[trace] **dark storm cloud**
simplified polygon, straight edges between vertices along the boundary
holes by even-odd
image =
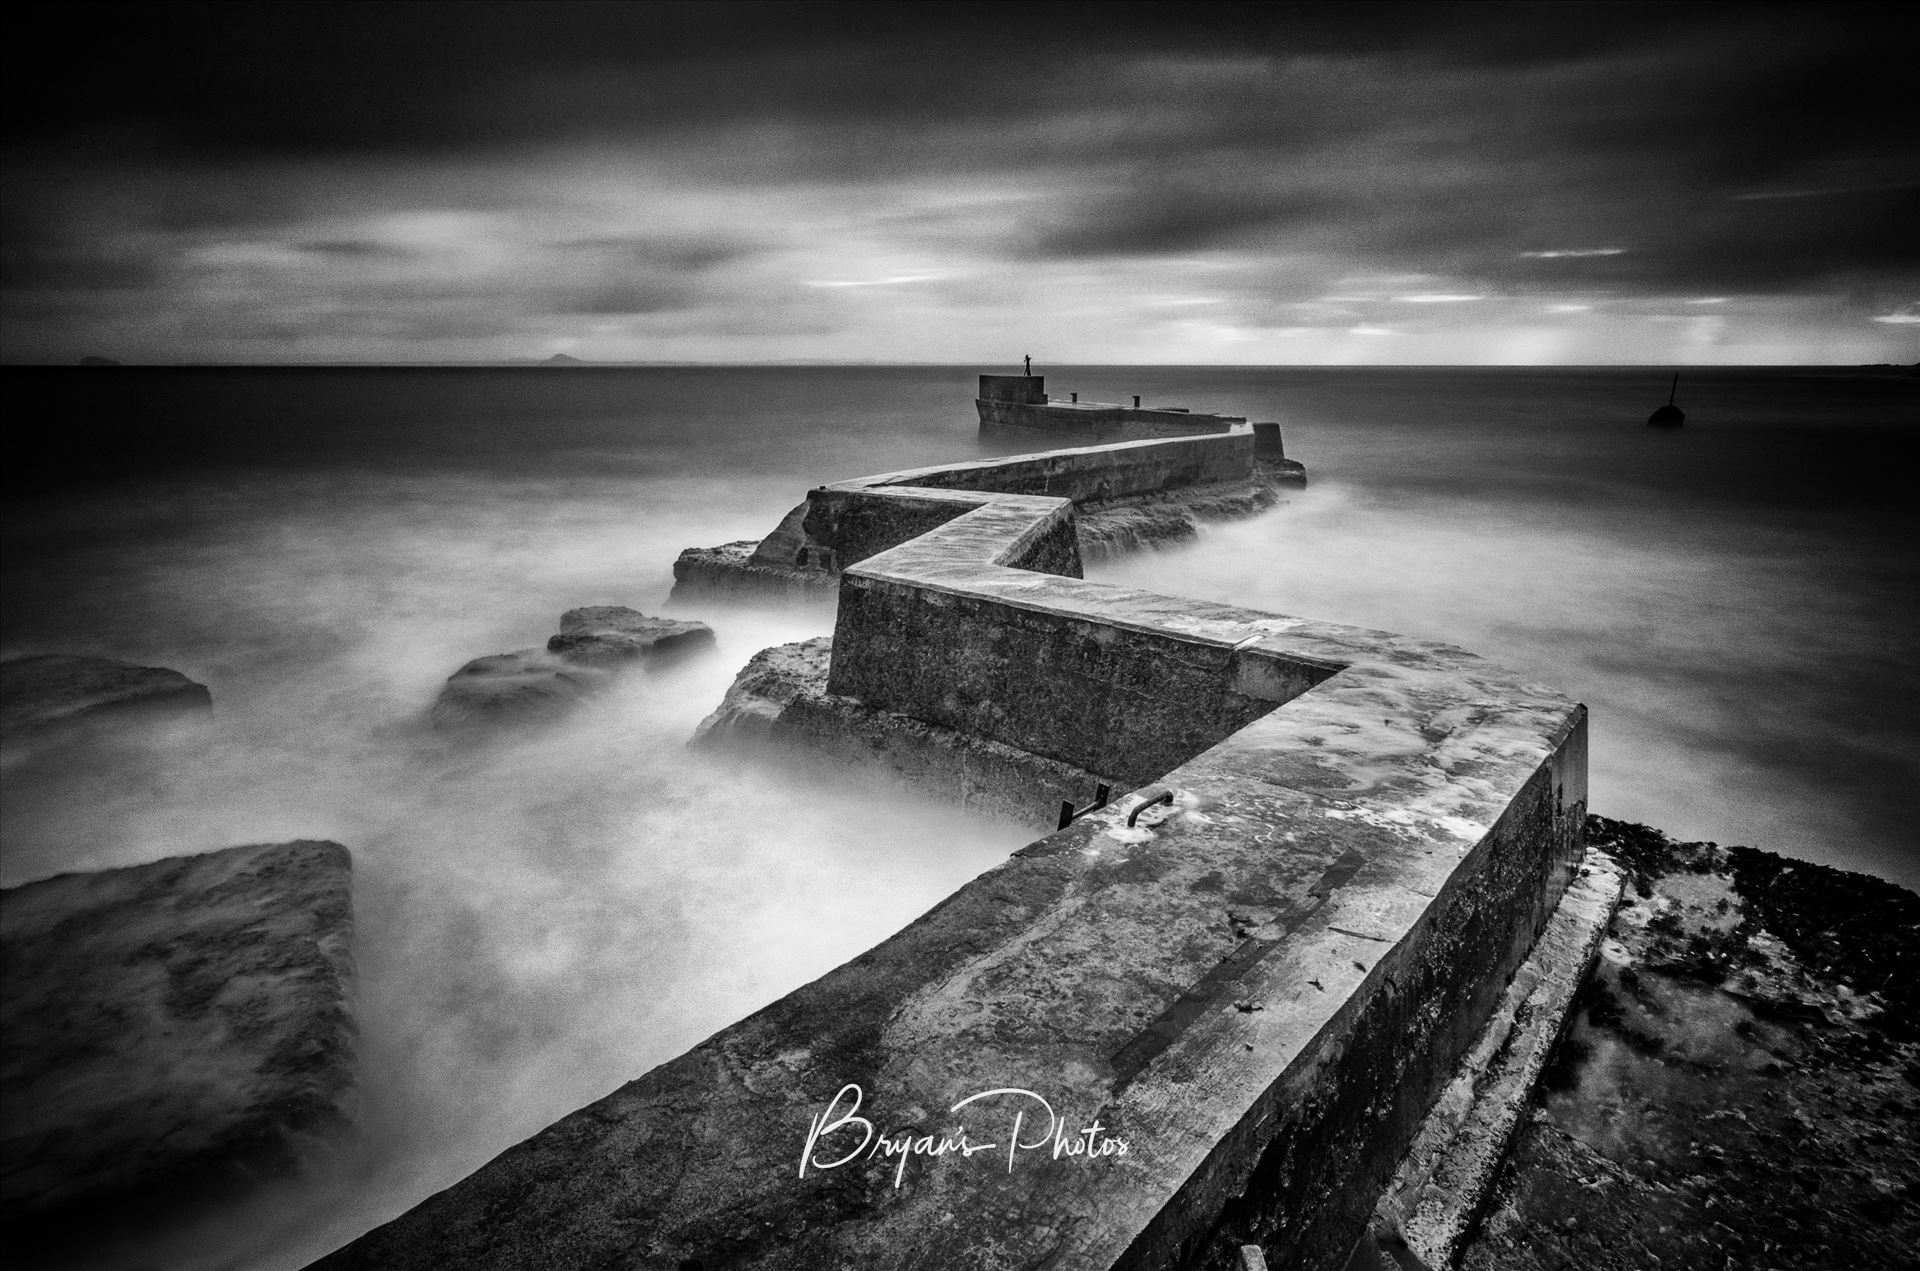
[[[1031,252],[1040,258],[1160,255],[1233,245],[1294,229],[1317,226],[1342,209],[1334,200],[1308,194],[1221,191],[1197,184],[1185,188],[1127,189],[1096,201],[1065,227],[1040,235]]]
[[[10,290],[56,289],[86,291],[114,291],[137,290],[158,285],[167,274],[163,265],[152,253],[65,239],[35,227],[0,234],[0,286]]]
[[[1598,282],[1627,287],[1700,286],[1763,291],[1849,270],[1908,269],[1920,263],[1920,178],[1905,60],[1893,46],[1861,41],[1855,14],[1802,11],[1758,12],[1750,27],[1708,10],[1690,28],[1622,35],[1576,52],[1555,39],[1495,41],[1495,60],[1447,41],[1392,56],[1361,52],[1334,73],[1306,78],[1283,66],[1260,89],[1194,112],[1188,126],[1128,140],[1136,161],[1120,180],[1091,194],[1070,223],[1036,230],[1036,253],[1142,255],[1293,237],[1337,243],[1373,256],[1383,267],[1467,270],[1499,282]],[[1853,182],[1879,184],[1790,200],[1753,197],[1774,188]],[[1614,255],[1523,256],[1610,243],[1630,245]]]
[[[1214,263],[1235,272],[1215,290],[1244,320],[1308,302],[1340,276],[1419,275],[1460,294],[1627,298],[1693,291],[1762,296],[1837,291],[1883,307],[1914,300],[1920,164],[1903,52],[1880,8],[1792,5],[1214,5],[466,4],[46,5],[43,35],[6,53],[6,299],[172,287],[182,306],[227,307],[275,330],[338,329],[343,312],[372,331],[378,305],[395,305],[394,329],[467,330],[494,315],[515,335],[540,314],[581,320],[702,311],[705,330],[809,330],[855,320],[871,291],[922,306],[990,295],[1007,272]],[[1167,281],[1170,301],[1199,303],[1202,281]]]
[[[861,4],[418,4],[191,4],[38,6],[46,35],[8,78],[7,136],[15,142],[91,128],[140,127],[201,147],[283,152],[479,146],[628,127],[748,113],[811,114],[944,113],[965,97],[982,113],[1008,100],[1004,93],[973,93],[964,65],[989,49],[988,65],[1031,66],[1042,56],[1025,45],[1036,29],[1098,45],[1142,27],[1195,37],[1245,24],[1235,16],[1176,19],[1158,6],[888,6]]]
[[[142,129],[196,148],[288,152],[480,146],[752,114],[844,120],[988,119],[1037,112],[1137,86],[1110,80],[1114,62],[1139,57],[1379,58],[1469,67],[1495,80],[1509,70],[1683,41],[1704,30],[1723,47],[1806,39],[1808,27],[1844,31],[1861,18],[1840,5],[1816,19],[1803,7],[1580,4],[948,4],[432,3],[82,4],[35,5],[38,40],[15,43],[6,83],[6,139],[15,144],[93,130]],[[1842,118],[1861,53],[1837,52],[1773,91],[1790,99],[1800,87],[1835,100],[1827,115]]]

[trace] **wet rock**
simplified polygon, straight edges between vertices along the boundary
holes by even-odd
[[[171,669],[143,666],[102,657],[44,654],[0,661],[0,736],[9,739],[54,734],[102,724],[207,714],[212,709],[208,688]]]
[[[560,632],[549,639],[546,649],[526,649],[473,659],[447,680],[429,715],[435,727],[451,729],[553,720],[565,714],[583,699],[609,686],[617,674],[638,665],[659,670],[715,649],[713,630],[701,622],[651,617],[623,606],[592,606],[572,609],[562,616]]]
[[[736,740],[762,740],[770,735],[784,708],[803,694],[824,694],[831,657],[831,637],[823,636],[762,650],[751,658],[727,691],[720,706],[699,725],[691,743],[696,746],[722,746]]]
[[[561,716],[612,679],[611,670],[571,662],[537,648],[475,658],[449,678],[431,710],[431,721],[438,728],[459,728],[550,720]]]
[[[1543,1096],[1503,1168],[1479,1236],[1464,1252],[1459,1266],[1480,1271],[1576,1266],[1594,1269],[1901,1266],[1920,1237],[1920,1023],[1920,897],[1888,882],[1747,848],[1676,842],[1646,827],[1595,817],[1587,839],[1629,870],[1630,885],[1545,1076]]]
[[[763,564],[757,559],[760,540],[743,540],[708,548],[690,548],[683,550],[673,566],[675,581],[670,600],[697,598],[702,601],[748,601],[774,596],[787,601],[831,601],[837,595],[839,573],[821,568],[801,568]]]
[[[596,665],[640,661],[662,666],[715,648],[713,630],[702,622],[648,616],[623,606],[594,606],[573,609],[562,615],[560,632],[548,640],[548,651],[576,664]]]
[[[287,1174],[347,1119],[344,1103],[352,1085],[353,1041],[347,1000],[352,919],[349,853],[335,842],[299,842],[239,847],[132,867],[58,876],[0,892],[0,996],[7,1024],[0,1036],[0,1088],[6,1110],[0,1142],[0,1232],[30,1244],[83,1231],[95,1215],[121,1223],[151,1208],[212,1199],[253,1179]]]

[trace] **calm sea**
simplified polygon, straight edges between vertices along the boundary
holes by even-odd
[[[245,842],[332,837],[355,851],[364,1131],[314,1179],[125,1250],[95,1250],[98,1265],[295,1266],[408,1206],[526,1135],[878,940],[1029,837],[851,777],[841,783],[684,751],[682,743],[754,650],[828,629],[820,613],[713,611],[722,656],[673,679],[633,680],[556,730],[479,748],[451,746],[420,723],[440,681],[470,657],[542,643],[566,607],[613,602],[661,613],[679,549],[762,535],[815,482],[978,455],[971,368],[6,370],[11,410],[0,652],[82,651],[177,668],[212,687],[218,717],[211,737],[148,756],[133,774],[57,774],[30,758],[10,767],[0,884]],[[1211,529],[1194,545],[1101,566],[1093,575],[1139,587],[1446,639],[1567,691],[1591,707],[1593,810],[1920,884],[1914,821],[1920,788],[1920,502],[1913,497],[1920,377],[1839,369],[1685,370],[1679,385],[1687,426],[1667,433],[1643,426],[1669,388],[1664,370],[1047,368],[1049,391],[1275,418],[1312,482],[1264,517]]]

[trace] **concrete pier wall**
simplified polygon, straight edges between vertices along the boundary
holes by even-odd
[[[1256,475],[1254,435],[1242,433],[1063,450],[999,460],[987,460],[892,473],[817,487],[763,544],[754,559],[763,564],[829,561],[839,570],[915,538],[980,505],[980,501],[943,498],[934,490],[1062,498],[1079,508],[1251,480]],[[1067,551],[1074,553],[1073,573],[1078,574],[1077,549],[1061,541],[1058,556],[1042,562],[1028,553],[1020,567],[1067,572]],[[1067,521],[1074,509],[1057,509],[1045,528],[1050,531]]]
[[[1061,450],[904,471],[839,486],[914,487],[975,490],[1063,497],[1083,505],[1136,495],[1165,495],[1191,486],[1248,479],[1253,473],[1257,438],[1249,431]]]
[[[1136,397],[1133,406],[1079,401],[1076,393],[1069,402],[1049,399],[1042,376],[980,375],[976,405],[982,429],[1010,428],[1082,435],[1105,442],[1189,436],[1223,432],[1247,422],[1244,417],[1192,412],[1183,407],[1141,407]]]
[[[848,767],[882,772],[942,802],[1027,824],[1039,833],[1055,829],[1062,802],[1085,807],[1102,784],[1123,791],[1131,785],[1115,774],[1091,771],[1020,748],[903,714],[877,709],[827,690],[831,638],[821,637],[761,651],[741,672],[718,709],[702,724],[692,744],[738,752],[765,747],[788,765],[798,757],[827,769]]]
[[[984,401],[1044,404],[1047,400],[1044,376],[983,374],[979,376],[978,399]]]
[[[824,487],[822,532],[848,553],[827,687],[835,709],[923,721],[1147,785],[1019,851],[877,947],[507,1152],[477,1173],[327,1260],[327,1267],[1112,1268],[1232,1267],[1240,1244],[1260,1243],[1273,1266],[1339,1268],[1428,1110],[1546,921],[1580,857],[1586,798],[1585,708],[1458,649],[1428,641],[1090,583],[1078,577],[1070,499],[1047,493],[987,493],[959,467]]]
[[[1010,428],[1052,433],[1082,434],[1116,440],[1133,440],[1223,432],[1246,421],[1245,417],[1222,416],[1161,409],[1131,407],[1101,403],[1050,402],[1034,406],[984,400],[975,402],[983,429]]]
[[[1273,505],[1279,485],[1304,483],[1304,469],[1248,431],[1087,447],[883,474],[814,488],[763,540],[686,550],[675,564],[675,597],[765,595],[832,595],[841,568],[933,528],[967,509],[968,504],[911,494],[910,490],[958,490],[1055,496],[1073,501],[1082,551],[1102,552],[1190,537],[1197,520],[1248,515]]]
[[[1143,785],[1334,673],[1336,667],[1251,646],[1245,649],[1159,621],[1168,615],[1166,599],[1004,565],[989,576],[974,570],[966,585],[927,586],[927,576],[945,574],[1004,527],[1004,505],[922,536],[909,546],[871,559],[843,582],[828,691],[866,704],[1018,747],[1093,772],[1116,774],[1129,785]],[[1044,540],[1015,555],[1029,561],[1047,546]],[[1211,608],[1182,603],[1190,617]]]

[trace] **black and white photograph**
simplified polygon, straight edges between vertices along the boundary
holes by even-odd
[[[8,12],[0,215],[0,1257],[27,1271],[1729,1271],[1908,1267],[1920,1233],[1920,54],[1902,6],[1840,3],[860,3],[754,0],[21,3]]]

